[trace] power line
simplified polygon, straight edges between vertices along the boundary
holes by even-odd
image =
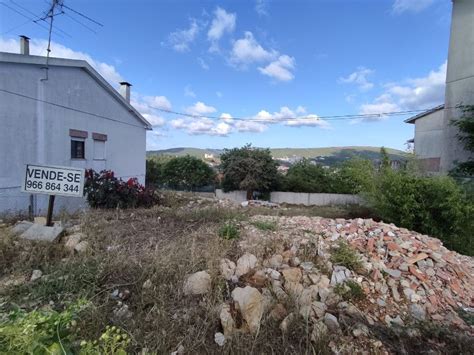
[[[36,101],[40,102],[65,109],[80,113],[89,115],[119,123],[135,127],[143,128],[143,126],[141,126],[121,121],[116,119],[86,111],[67,106],[60,104],[40,99],[19,93],[3,89],[0,89],[0,92],[3,92],[8,94],[17,96]]]
[[[93,19],[82,13],[67,6],[63,4],[62,3],[62,7],[63,7],[69,10],[86,19],[93,23],[102,27],[104,26],[103,24]]]
[[[97,32],[90,27],[85,24],[77,19],[70,15],[66,12],[63,11],[62,13],[66,16],[68,17],[75,22],[79,24],[90,31],[95,34],[97,34]]]
[[[319,116],[282,117],[269,119],[250,117],[229,117],[229,119],[234,120],[249,121],[265,123],[280,122],[296,120],[310,120],[314,121],[321,120],[329,121],[344,120],[352,120],[362,118],[377,118],[387,116],[398,116],[424,112],[430,109],[421,109],[417,110],[411,110],[401,111],[385,112],[370,114],[353,114],[341,115]],[[176,115],[193,118],[203,118],[223,120],[223,117],[203,115],[198,115],[174,111],[152,106],[147,107],[163,112]]]
[[[26,18],[40,27],[49,32],[49,28],[37,22],[42,19],[38,18],[36,20],[27,15],[2,1],[0,4],[4,6],[18,14]],[[71,37],[69,34],[64,31],[57,29],[62,32],[63,32],[64,35]],[[64,37],[61,33],[57,33],[56,31],[52,31],[56,34],[62,37]],[[26,23],[23,24],[17,27],[18,28],[26,24]],[[10,32],[14,29],[12,29],[7,32]]]

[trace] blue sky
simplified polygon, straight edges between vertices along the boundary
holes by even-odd
[[[429,108],[443,102],[451,6],[450,0],[284,0],[184,1],[65,0],[64,4],[102,23],[103,27],[94,24],[65,8],[66,15],[55,16],[56,31],[53,35],[52,56],[87,59],[114,87],[120,79],[133,83],[133,103],[154,125],[155,130],[147,135],[147,148],[154,149],[188,146],[207,148],[235,147],[248,143],[263,147],[314,147],[360,145],[384,146],[403,149],[405,141],[413,136],[413,126],[403,123],[404,116],[332,121],[324,116],[391,112]],[[13,10],[32,18],[48,8],[47,1],[0,0],[0,51],[18,51],[17,35],[24,34],[32,38],[32,54],[45,54],[47,31]],[[210,116],[214,118],[180,116],[162,112],[154,107],[201,116]],[[96,33],[86,29],[77,20],[93,29]]]

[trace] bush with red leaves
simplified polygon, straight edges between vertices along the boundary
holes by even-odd
[[[108,170],[104,170],[99,173],[89,168],[86,172],[86,179],[84,191],[90,206],[94,208],[125,208],[150,207],[158,202],[154,189],[146,188],[138,182],[137,178],[131,178],[126,181],[116,178],[113,171]]]

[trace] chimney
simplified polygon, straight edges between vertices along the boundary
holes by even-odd
[[[20,37],[20,53],[24,55],[29,55],[29,42],[30,38],[26,36],[22,35]]]
[[[129,104],[130,102],[130,87],[132,86],[130,83],[126,82],[120,82],[120,93]]]

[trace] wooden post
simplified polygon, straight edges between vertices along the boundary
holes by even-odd
[[[49,198],[48,208],[47,215],[46,226],[52,226],[52,219],[53,211],[54,207],[55,195],[50,195]]]

